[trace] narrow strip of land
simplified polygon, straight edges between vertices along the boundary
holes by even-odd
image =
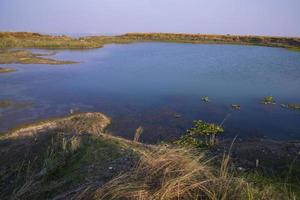
[[[195,34],[186,34],[164,33],[128,33],[123,35],[111,36],[91,36],[78,38],[74,38],[67,36],[59,36],[43,35],[38,33],[22,32],[0,32],[0,48],[37,48],[72,49],[76,49],[97,48],[101,47],[105,44],[116,43],[150,42],[167,42],[182,43],[205,44],[229,44],[252,45],[287,48],[294,50],[300,50],[300,37],[275,37],[267,36],[223,35]]]
[[[77,39],[67,36],[59,36],[43,35],[38,33],[22,32],[0,32],[0,48],[32,48],[55,49],[74,49],[97,48],[102,46],[92,41],[88,41],[83,39]]]
[[[204,44],[224,44],[247,45],[266,46],[271,47],[275,47],[286,48],[292,50],[300,50],[300,38],[292,37],[280,37],[258,36],[251,36],[229,35],[218,35],[196,34],[184,34],[162,33],[129,33],[124,35],[116,36],[94,36],[82,38],[85,40],[91,42],[95,42],[100,44],[119,43],[145,42],[162,42],[181,43]]]
[[[68,61],[64,61],[47,58],[43,57],[45,56],[49,56],[51,54],[42,54],[32,53],[31,51],[27,50],[0,50],[0,64],[48,64],[52,65],[69,64],[73,64],[78,62]]]

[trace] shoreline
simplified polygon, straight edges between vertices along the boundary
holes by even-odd
[[[292,140],[281,140],[261,138],[251,138],[247,139],[237,138],[222,138],[217,145],[209,150],[209,154],[216,156],[222,156],[222,152],[230,152],[235,155],[233,158],[237,164],[241,165],[245,164],[244,168],[252,171],[255,167],[253,156],[262,157],[267,156],[270,160],[278,158],[282,159],[287,158],[291,160],[299,155],[300,155],[300,139]],[[1,133],[0,139],[12,139],[22,137],[34,136],[40,132],[46,132],[49,130],[56,129],[60,127],[69,128],[73,126],[77,129],[81,130],[85,130],[86,133],[98,135],[97,131],[101,136],[105,131],[107,136],[116,139],[123,141],[131,141],[120,136],[114,136],[112,132],[107,135],[107,127],[111,124],[112,120],[111,118],[99,112],[80,112],[78,113],[70,114],[65,116],[53,117],[45,119],[37,120],[33,122],[18,125],[8,130]],[[146,146],[153,147],[159,144],[140,143]],[[163,141],[163,144],[171,144],[175,141]],[[256,154],[252,154],[249,159],[249,151],[256,151]],[[85,121],[89,123],[81,123],[81,121]],[[93,125],[97,124],[98,128]],[[76,123],[77,120],[80,123]]]
[[[260,36],[219,35],[197,34],[156,33],[129,33],[121,35],[111,36],[89,36],[74,38],[66,35],[61,36],[43,35],[38,33],[22,32],[0,32],[0,64],[48,64],[52,65],[75,64],[79,62],[67,61],[63,61],[42,57],[48,55],[32,53],[29,49],[39,49],[52,50],[56,49],[63,50],[79,50],[101,48],[108,44],[125,44],[149,42],[155,42],[187,44],[213,44],[236,45],[263,46],[277,48],[283,48],[291,51],[300,52],[300,38],[296,37],[282,37]],[[12,50],[17,48],[24,48],[27,50]]]
[[[34,53],[28,50],[1,50],[0,48],[0,64],[43,64],[54,65],[71,64],[75,64],[79,62],[59,60],[48,58],[43,57],[45,56],[50,56],[54,54],[52,53],[48,54],[44,54]]]
[[[60,36],[45,35],[37,33],[23,32],[0,32],[0,48],[30,48],[53,49],[78,49],[101,48],[104,44],[123,43],[146,42],[157,41],[164,42],[181,43],[204,44],[232,44],[243,45],[266,46],[284,48],[299,51],[300,49],[300,37],[257,36],[247,35],[225,35],[203,34],[166,33],[129,33],[113,36],[87,36],[76,38],[64,35]]]
[[[274,170],[285,170],[289,169],[285,162],[276,163],[279,169],[273,168],[268,171],[262,170],[268,167],[261,158],[258,166],[249,169],[236,160],[236,149],[228,153],[228,144],[221,144],[212,149],[190,149],[169,143],[149,145],[115,136],[106,131],[107,126],[111,123],[111,119],[100,112],[92,113],[76,113],[63,117],[45,120],[17,128],[0,137],[0,160],[1,164],[0,171],[1,178],[0,185],[0,198],[16,197],[18,199],[66,199],[75,198],[84,193],[86,199],[101,197],[105,198],[107,194],[122,187],[126,188],[128,184],[140,186],[146,184],[154,187],[154,191],[164,189],[162,185],[155,185],[162,179],[172,182],[191,177],[186,179],[194,184],[204,181],[210,183],[205,187],[213,192],[219,182],[225,181],[231,187],[236,187],[238,193],[231,194],[239,200],[244,195],[243,191],[250,189],[256,191],[255,195],[267,195],[271,199],[275,197],[281,199],[286,195],[298,195],[298,185],[294,182],[297,178],[298,168],[293,169],[296,176],[288,180],[278,174],[274,177],[268,173]],[[292,188],[292,193],[282,190],[282,185],[288,185]],[[268,158],[271,163],[279,161],[272,153]],[[225,167],[225,172],[231,175],[223,176],[218,166]],[[235,185],[241,182],[247,184],[246,188]],[[258,155],[256,151],[250,149],[254,156]],[[138,188],[133,187],[133,192],[139,192]],[[245,144],[236,148],[246,148]],[[224,162],[224,154],[229,160]],[[247,163],[252,157],[242,161]],[[299,164],[299,160],[295,160],[295,165]],[[191,192],[200,188],[191,188]],[[120,198],[125,194],[119,192]],[[149,197],[153,195],[149,189]],[[154,181],[149,183],[144,180]],[[258,150],[262,151],[259,145]]]

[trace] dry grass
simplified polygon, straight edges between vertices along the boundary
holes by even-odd
[[[272,37],[266,36],[228,35],[199,34],[161,33],[128,33],[123,35],[117,36],[93,36],[84,38],[85,40],[103,44],[114,43],[121,43],[144,42],[166,42],[183,43],[206,44],[229,44],[252,45],[278,47],[287,48],[292,50],[299,51],[300,47],[300,38],[294,37]]]
[[[87,41],[82,39],[77,39],[66,36],[60,36],[44,35],[36,33],[24,32],[0,32],[0,48],[42,48],[65,49],[76,49],[97,48],[102,46],[98,44],[91,41]]]
[[[0,32],[0,48],[38,48],[71,49],[75,49],[98,48],[103,46],[103,44],[120,43],[128,43],[148,41],[161,42],[193,43],[204,44],[202,43],[215,44],[234,44],[267,46],[288,48],[292,50],[299,51],[300,47],[300,37],[276,37],[262,36],[220,35],[199,34],[163,33],[129,33],[117,36],[93,36],[78,38],[78,39],[66,36],[58,36],[44,35],[36,33],[24,32]]]
[[[135,170],[124,174],[110,181],[102,187],[97,189],[95,193],[94,199],[103,199],[154,200],[197,199],[220,200],[238,200],[243,199],[254,200],[259,199],[263,200],[276,199],[297,199],[294,195],[287,190],[279,192],[273,185],[266,185],[261,188],[254,186],[254,184],[248,182],[241,177],[235,176],[229,169],[230,158],[229,154],[223,156],[223,160],[219,169],[211,166],[210,161],[205,158],[204,153],[199,154],[185,148],[166,148],[160,148],[154,152],[142,156],[139,164]]]
[[[231,168],[230,154],[224,154],[220,167],[210,160],[214,160],[202,151],[175,146],[161,145],[145,145],[135,141],[131,141],[106,134],[104,130],[111,120],[100,113],[83,113],[72,115],[68,117],[39,123],[19,130],[6,139],[14,139],[18,136],[28,136],[33,137],[37,136],[35,130],[54,130],[53,134],[57,135],[56,139],[51,141],[51,145],[47,149],[46,156],[41,160],[42,164],[37,166],[35,171],[26,170],[33,173],[27,173],[23,170],[20,174],[23,181],[15,187],[12,195],[13,199],[45,199],[39,197],[52,197],[58,194],[59,199],[67,199],[71,197],[75,199],[102,199],[163,200],[184,199],[233,200],[247,199],[252,200],[260,199],[264,200],[275,199],[298,199],[287,187],[280,190],[273,184],[256,184],[259,179],[252,181],[234,173]],[[105,170],[110,173],[109,166],[118,167],[128,166],[133,162],[126,162],[130,157],[126,149],[138,156],[140,160],[138,164],[119,171],[108,179],[106,174],[100,174]],[[32,140],[33,144],[40,141],[40,148],[43,147],[42,134],[39,134],[40,138],[36,140]],[[81,175],[89,177],[88,181],[76,179]],[[120,166],[112,165],[120,158]],[[74,171],[74,166],[80,167],[78,171]],[[84,140],[84,137],[93,137],[93,138]],[[59,184],[65,185],[62,190]],[[23,151],[15,156],[23,155]],[[82,133],[89,133],[93,135],[87,135]],[[64,182],[69,178],[70,182]],[[107,161],[111,164],[106,165]]]
[[[221,199],[241,199],[243,188],[247,186],[246,184],[228,175],[227,168],[228,161],[223,162],[222,169],[218,175],[208,164],[203,154],[199,154],[195,155],[192,151],[185,149],[172,148],[157,151],[142,157],[140,162],[136,170],[122,175],[114,179],[96,191],[96,199],[132,199],[141,200],[172,199],[210,199],[214,200]]]

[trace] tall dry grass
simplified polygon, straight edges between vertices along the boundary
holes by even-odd
[[[228,172],[228,161],[229,157],[224,157],[221,170],[218,169],[219,173],[209,166],[208,161],[203,154],[195,154],[190,150],[178,148],[165,148],[164,150],[160,150],[147,155],[143,156],[136,170],[124,174],[112,180],[96,191],[95,196],[96,199],[132,199],[136,200],[181,199],[209,199],[213,200],[226,199],[241,199],[247,188],[247,184],[240,180],[230,176]]]

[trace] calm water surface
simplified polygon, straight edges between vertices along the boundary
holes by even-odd
[[[210,122],[219,123],[227,116],[224,126],[226,131],[224,137],[232,137],[236,135],[243,137],[265,137],[275,139],[300,139],[300,112],[281,108],[279,103],[300,103],[300,53],[277,48],[245,46],[177,44],[153,43],[143,43],[126,45],[108,45],[100,49],[77,51],[61,51],[53,57],[60,59],[79,61],[81,64],[55,66],[45,65],[8,65],[18,68],[16,73],[0,74],[0,99],[9,99],[14,101],[31,103],[31,107],[19,108],[0,109],[0,131],[4,131],[16,125],[54,116],[62,116],[68,113],[71,108],[81,111],[100,111],[113,118],[113,123],[108,129],[114,133],[131,139],[136,128],[141,125],[145,129],[142,139],[147,142],[154,142],[173,139],[182,134],[191,125],[193,120],[200,119]],[[278,105],[262,105],[260,102],[263,97],[272,94]],[[210,96],[211,102],[206,104],[201,101],[201,96]],[[241,104],[241,110],[232,110],[229,104]],[[182,118],[175,118],[175,114],[180,114]]]

